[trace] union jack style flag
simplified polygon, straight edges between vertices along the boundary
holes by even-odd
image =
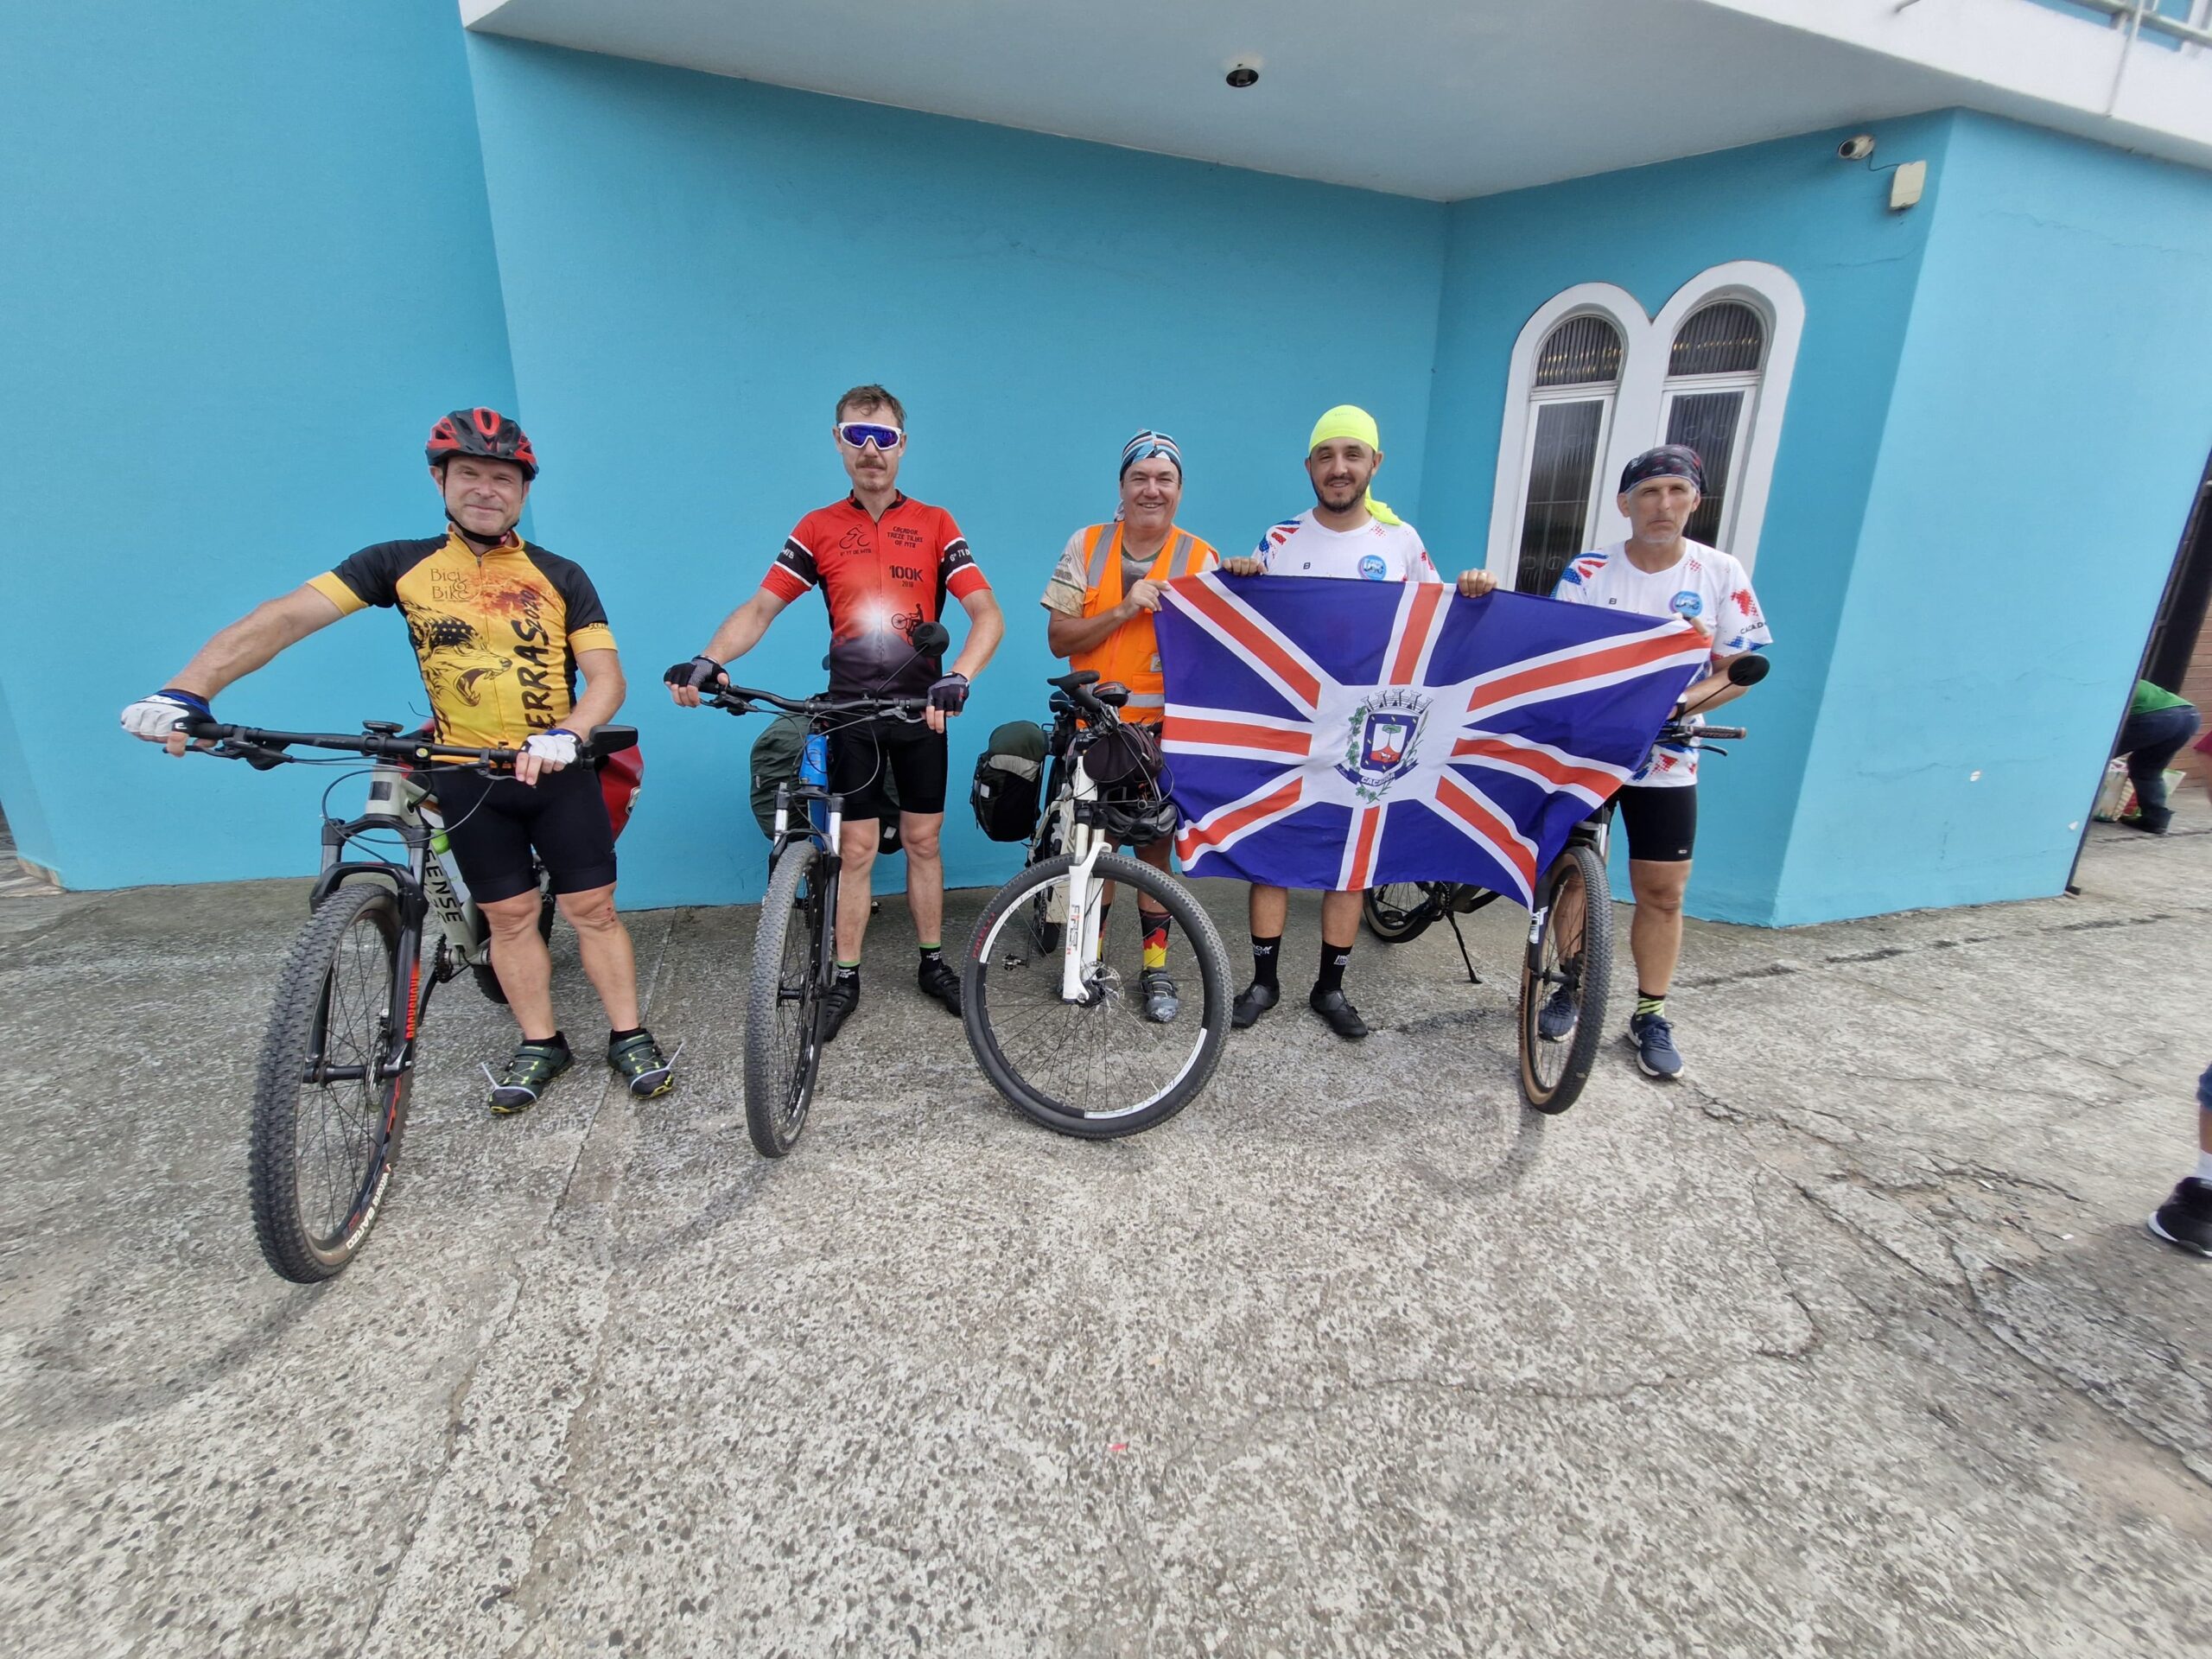
[[[1651,619],[1505,592],[1466,601],[1446,585],[1281,577],[1230,578],[1218,572],[1173,581],[1155,620],[1166,682],[1165,750],[1173,761],[1173,791],[1186,820],[1177,846],[1189,872],[1295,887],[1352,889],[1405,880],[1457,880],[1531,900],[1536,880],[1580,822],[1630,779],[1681,693],[1707,664],[1710,641],[1679,618]]]

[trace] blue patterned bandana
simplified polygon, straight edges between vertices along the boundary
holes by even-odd
[[[1118,476],[1125,476],[1130,467],[1139,461],[1162,455],[1169,459],[1175,464],[1179,478],[1184,469],[1179,446],[1173,439],[1166,434],[1147,429],[1139,432],[1128,442],[1122,454]]]
[[[1707,492],[1702,461],[1695,451],[1685,445],[1666,444],[1647,450],[1631,460],[1623,470],[1618,493],[1626,494],[1640,482],[1654,478],[1670,477],[1688,480],[1701,496]]]

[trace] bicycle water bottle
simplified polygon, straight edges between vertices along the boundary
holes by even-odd
[[[829,780],[827,734],[810,730],[804,740],[800,776],[803,783],[818,787],[826,787]],[[811,821],[817,830],[827,830],[827,802],[818,799],[810,802],[809,810]]]

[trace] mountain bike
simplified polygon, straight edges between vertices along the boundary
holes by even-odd
[[[761,690],[732,684],[700,691],[701,702],[741,716],[763,705],[798,715],[807,722],[798,781],[778,785],[768,882],[761,903],[745,1017],[744,1094],[748,1136],[761,1156],[780,1159],[795,1146],[804,1128],[820,1065],[822,1004],[834,977],[836,958],[835,931],[842,864],[838,849],[845,800],[829,788],[829,743],[837,728],[868,719],[923,720],[927,698],[854,696],[791,699]]]
[[[1229,968],[1217,930],[1188,889],[1169,874],[1114,850],[1120,844],[1173,833],[1175,809],[1160,785],[1156,751],[1116,714],[1128,693],[1086,671],[1055,677],[1046,803],[1024,869],[992,895],[978,921],[963,973],[963,1024],[970,1046],[988,1079],[1017,1108],[1043,1126],[1075,1136],[1102,1139],[1134,1134],[1170,1118],[1203,1089],[1217,1064],[1229,1020]],[[1102,937],[1108,886],[1129,888],[1179,926],[1196,963],[1199,992],[1166,1022],[1148,1018],[1135,976],[1116,965]]]
[[[364,721],[362,734],[294,733],[192,720],[179,722],[199,753],[245,760],[257,769],[315,762],[287,752],[296,746],[368,758],[368,797],[361,817],[341,821],[324,804],[320,874],[310,894],[311,918],[286,956],[259,1058],[249,1132],[249,1192],[257,1241],[271,1269],[292,1282],[312,1285],[341,1273],[364,1245],[387,1192],[405,1122],[420,1030],[433,988],[467,969],[491,982],[490,931],[448,854],[444,823],[435,804],[435,766],[493,772],[511,770],[516,751],[442,745],[421,734],[402,736],[397,722]],[[577,765],[633,747],[634,728],[605,725],[591,736]]]
[[[1529,1107],[1548,1115],[1564,1113],[1580,1098],[1603,1039],[1614,945],[1612,904],[1607,870],[1610,825],[1618,804],[1617,796],[1574,827],[1564,849],[1540,878],[1533,895],[1520,975],[1517,1037],[1520,1090]],[[1385,944],[1409,943],[1441,918],[1451,925],[1471,982],[1481,984],[1458,920],[1501,898],[1496,891],[1456,882],[1415,881],[1389,884],[1368,889],[1362,910],[1370,931]],[[1742,740],[1746,730],[1672,719],[1661,727],[1653,744]],[[1757,684],[1770,666],[1764,657],[1751,653],[1732,660],[1728,677],[1738,685]]]

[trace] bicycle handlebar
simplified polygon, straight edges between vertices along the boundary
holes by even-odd
[[[737,715],[751,714],[754,703],[764,703],[786,712],[811,719],[849,715],[858,717],[885,715],[895,718],[918,720],[929,704],[927,696],[889,697],[868,696],[835,697],[826,695],[794,700],[767,690],[732,684],[701,690],[701,702]]]
[[[418,765],[438,762],[511,768],[520,751],[505,748],[474,748],[435,742],[418,734],[402,736],[396,723],[371,722],[364,734],[296,733],[229,724],[204,719],[180,719],[177,728],[194,741],[219,746],[197,751],[225,758],[240,758],[263,770],[297,758],[283,753],[290,746],[308,747]],[[599,728],[579,746],[579,761],[595,760],[634,747],[637,738],[635,728],[609,725]]]

